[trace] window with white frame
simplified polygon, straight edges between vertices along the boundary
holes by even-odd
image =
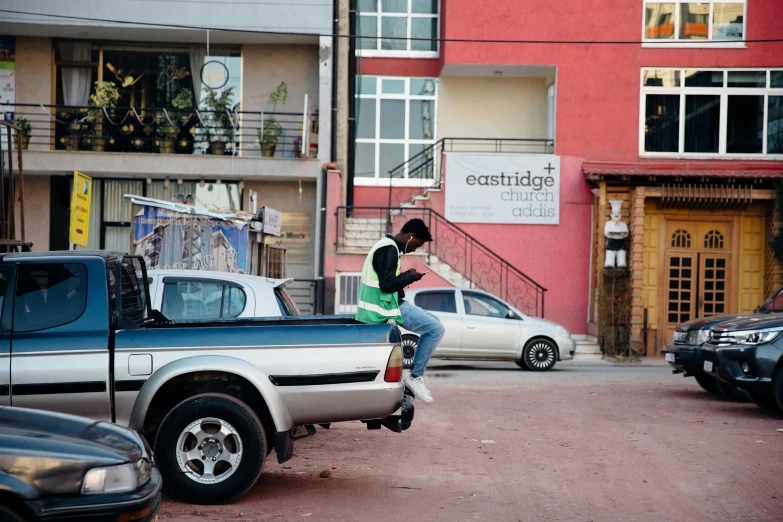
[[[372,184],[381,179],[389,178],[389,171],[401,165],[434,144],[436,140],[435,123],[437,88],[437,78],[423,78],[357,76],[356,99],[356,128],[354,176],[356,184]],[[433,171],[409,173],[405,168],[398,177],[413,184],[433,175]]]
[[[366,56],[374,54],[422,57],[438,57],[439,17],[439,0],[358,0],[357,35],[363,37],[357,39],[356,47],[357,53]]]
[[[783,69],[763,70],[755,69],[714,70],[710,69],[642,69],[640,151],[643,155],[722,156],[783,156]]]
[[[644,0],[644,21],[643,38],[645,42],[670,42],[674,41],[696,43],[703,41],[723,41],[727,42],[743,40],[745,30],[746,0],[712,0],[699,2],[664,0]]]

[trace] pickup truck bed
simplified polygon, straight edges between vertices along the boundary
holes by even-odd
[[[77,414],[130,426],[140,432],[152,445],[167,487],[186,501],[201,503],[225,503],[243,494],[257,480],[267,454],[274,449],[280,463],[292,457],[295,427],[304,426],[311,435],[315,425],[360,420],[373,430],[385,426],[399,432],[410,426],[414,405],[403,395],[401,336],[396,324],[364,325],[350,317],[296,317],[172,323],[151,308],[143,259],[109,252],[11,253],[0,258],[0,295],[3,299],[0,335],[0,403]]]

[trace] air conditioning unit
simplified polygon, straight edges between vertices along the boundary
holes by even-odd
[[[336,276],[335,301],[335,313],[339,315],[344,314],[355,314],[357,309],[359,285],[361,280],[361,273],[338,272]]]

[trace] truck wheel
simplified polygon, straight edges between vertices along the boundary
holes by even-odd
[[[413,366],[413,361],[418,342],[418,337],[413,335],[402,335],[402,341],[401,345],[403,352],[403,369],[411,369]]]
[[[547,339],[534,339],[527,344],[523,351],[523,361],[527,368],[533,371],[546,371],[550,370],[555,366],[557,358],[557,349],[553,342]]]
[[[27,522],[28,518],[20,513],[16,510],[9,506],[0,505],[0,519],[4,522]]]
[[[712,394],[721,395],[721,392],[717,380],[706,374],[702,373],[694,375],[698,384],[706,391]]]
[[[780,412],[783,414],[783,366],[780,366],[777,370],[773,376],[772,385],[772,395]]]
[[[745,403],[749,402],[748,395],[742,390],[732,385],[722,381],[715,379],[715,381],[719,389],[722,396],[729,401]]]
[[[776,402],[771,392],[767,392],[758,390],[746,390],[747,395],[753,403],[765,410],[772,412],[779,413]]]
[[[260,476],[267,453],[267,442],[262,423],[255,413],[240,401],[230,396],[221,394],[203,394],[186,399],[173,408],[163,420],[155,438],[154,456],[168,489],[185,502],[197,504],[222,504],[231,502],[240,497],[252,487]]]

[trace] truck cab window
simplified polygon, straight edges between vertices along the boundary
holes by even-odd
[[[35,265],[19,265],[17,289],[15,299],[14,330],[22,332],[46,329],[67,324],[79,318],[86,308],[87,292],[87,281],[86,268],[80,264],[33,264]]]

